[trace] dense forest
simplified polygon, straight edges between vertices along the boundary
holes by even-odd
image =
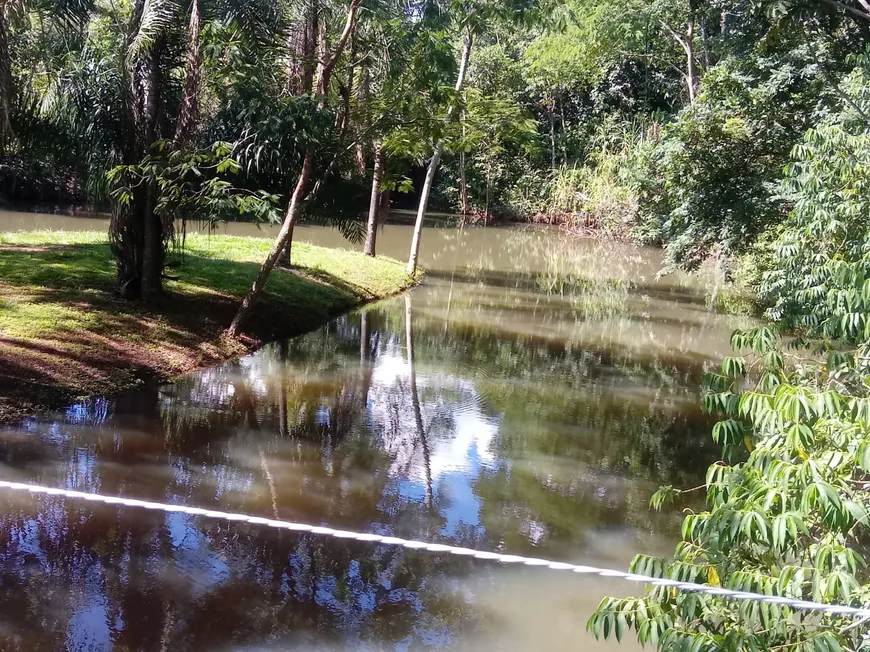
[[[86,204],[111,213],[110,237],[122,296],[151,298],[161,293],[168,250],[186,221],[243,219],[280,224],[281,229],[229,332],[237,334],[275,266],[288,264],[294,229],[301,220],[334,226],[375,255],[378,225],[391,205],[417,212],[408,272],[416,267],[423,219],[429,210],[458,212],[470,219],[508,218],[554,223],[578,234],[625,238],[665,247],[667,270],[706,266],[751,290],[771,325],[733,335],[735,354],[705,379],[704,408],[722,418],[712,432],[724,455],[706,476],[707,511],[688,515],[673,559],[638,557],[633,571],[750,591],[852,605],[870,603],[870,577],[865,562],[870,516],[870,357],[870,4],[865,0],[286,0],[0,0],[0,198],[11,204]],[[589,624],[594,634],[621,638],[633,628],[641,641],[668,650],[868,650],[866,623],[840,616],[798,613],[780,605],[741,602],[653,587],[644,598],[606,599]],[[682,492],[665,486],[652,499],[656,507]]]

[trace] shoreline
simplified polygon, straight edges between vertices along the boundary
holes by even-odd
[[[266,238],[215,235],[207,236],[189,235],[184,252],[172,252],[164,297],[150,303],[124,301],[115,295],[115,272],[105,233],[35,231],[0,234],[0,424],[7,425],[93,397],[114,395],[153,382],[170,382],[179,376],[250,354],[269,342],[302,335],[353,309],[400,293],[417,285],[422,276],[407,277],[402,263],[386,257],[370,258],[358,252],[295,243],[293,249],[294,269],[276,269],[241,338],[233,339],[223,333],[273,241]]]

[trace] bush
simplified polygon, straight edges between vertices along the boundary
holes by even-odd
[[[640,556],[632,563],[633,572],[758,593],[844,605],[866,605],[870,599],[870,575],[865,558],[870,526],[870,376],[870,197],[870,124],[853,107],[870,107],[866,63],[850,77],[845,91],[857,99],[806,133],[788,169],[782,196],[794,204],[773,245],[763,286],[776,302],[771,312],[782,328],[798,328],[786,349],[776,331],[766,328],[734,333],[732,348],[751,353],[751,358],[725,358],[719,371],[706,377],[703,408],[723,418],[713,429],[713,439],[723,447],[724,461],[710,467],[706,480],[707,510],[684,518],[681,541],[671,560]],[[785,606],[680,592],[654,587],[642,599],[605,599],[588,625],[596,635],[621,637],[627,628],[635,629],[640,641],[667,650],[793,650],[803,652],[870,649],[866,620],[794,610]],[[680,492],[665,486],[652,499],[656,508]],[[793,351],[811,346],[810,357]]]
[[[646,242],[666,243],[668,266],[695,270],[715,250],[726,256],[747,252],[760,234],[784,218],[786,211],[778,198],[777,183],[792,147],[808,128],[822,91],[818,81],[804,73],[807,62],[794,52],[783,58],[742,60],[727,59],[706,74],[698,101],[684,109],[674,122],[665,127],[662,139],[647,146],[640,154],[635,183],[639,197],[638,236]],[[795,106],[788,112],[781,111],[780,103],[786,99]]]

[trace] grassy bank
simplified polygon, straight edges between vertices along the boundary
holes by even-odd
[[[248,289],[272,242],[268,239],[225,236],[188,236],[184,254],[174,254],[165,298],[146,305],[124,301],[115,296],[115,270],[105,233],[32,232],[0,234],[0,421],[8,421],[87,396],[103,395],[127,389],[150,380],[165,379],[245,353],[269,340],[303,333],[358,305],[399,292],[413,284],[399,262],[385,258],[372,259],[355,252],[297,244],[293,248],[294,270],[275,270],[242,339],[226,338],[222,332],[233,316],[239,299]]]

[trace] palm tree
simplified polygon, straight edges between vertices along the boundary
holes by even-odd
[[[45,0],[0,0],[0,155],[5,154],[13,138],[12,117],[16,92],[13,76],[13,61],[10,45],[11,31],[16,27],[24,29],[31,21],[39,21],[43,26],[47,21],[66,28],[80,27],[87,19],[92,9],[92,2],[88,0],[59,0],[52,2]]]

